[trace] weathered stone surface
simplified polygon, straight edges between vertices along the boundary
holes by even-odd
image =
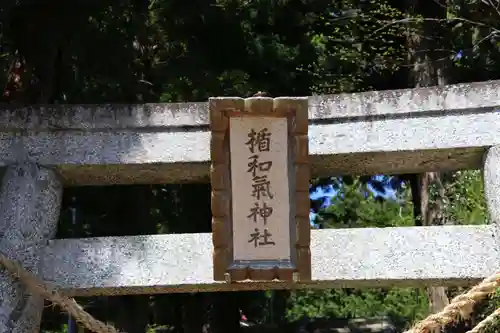
[[[47,241],[55,236],[60,207],[62,188],[60,181],[54,171],[43,168],[31,163],[9,166],[4,176],[0,196],[0,251],[13,259],[18,261],[26,268],[35,274],[39,273],[41,254]],[[36,295],[30,294],[26,288],[0,267],[0,332],[16,332],[21,333],[38,331],[43,307],[43,299]]]
[[[500,224],[500,146],[496,146],[489,149],[485,155],[484,166],[484,178],[485,194],[489,212],[491,220],[496,224]]]
[[[497,241],[497,248],[500,256],[500,146],[496,146],[489,149],[485,156],[484,163],[484,188],[489,214],[495,233]]]
[[[311,155],[311,172],[313,176],[344,174],[403,173],[436,170],[451,170],[480,167],[484,152],[489,146],[500,144],[500,113],[496,111],[500,103],[500,80],[451,86],[309,97],[309,151]],[[5,106],[0,111],[0,166],[28,158],[44,165],[57,167],[67,185],[144,183],[205,182],[209,180],[209,162],[210,133],[208,129],[208,103],[178,103],[176,104],[55,106],[16,108]]]
[[[312,281],[307,283],[263,283],[238,285],[238,289],[256,289],[354,287],[434,285],[464,285],[484,278],[497,271],[500,264],[498,243],[493,226],[446,226],[434,227],[382,228],[313,230],[311,234]],[[211,291],[225,291],[237,289],[234,285],[213,281],[211,234],[186,234],[93,238],[74,240],[54,240],[45,248],[42,275],[45,280],[54,284],[70,294],[81,295]]]
[[[407,116],[411,114],[418,114],[486,112],[497,109],[500,101],[500,80],[426,88],[376,91],[348,94],[309,96],[309,119],[313,121],[336,120],[345,121],[354,118],[388,117]],[[208,103],[204,102],[191,103],[148,104],[132,105],[109,104],[91,105],[70,105],[20,106],[4,105],[0,106],[0,130],[5,131],[15,131],[16,129],[49,130],[55,131],[63,129],[118,129],[168,127],[179,130],[186,126],[202,127],[208,125]]]
[[[408,116],[413,116],[417,114],[437,115],[445,113],[454,113],[487,112],[498,108],[500,97],[500,80],[494,81],[477,82],[437,87],[409,89],[374,91],[349,94],[314,96],[309,98],[309,113],[310,119],[323,119],[384,118]]]

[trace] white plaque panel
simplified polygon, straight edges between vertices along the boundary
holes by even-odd
[[[231,168],[232,200],[233,237],[233,260],[290,260],[290,211],[288,165],[288,131],[286,118],[266,117],[231,117],[229,125],[230,137]]]

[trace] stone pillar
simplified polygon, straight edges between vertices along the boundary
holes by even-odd
[[[487,152],[484,161],[484,188],[488,209],[492,224],[499,226],[500,224],[500,146],[496,146],[490,148]]]
[[[49,169],[41,167],[33,163],[24,163],[8,167],[3,178],[0,195],[0,250],[12,259],[17,261],[34,274],[39,274],[40,255],[47,241],[55,236],[62,198],[62,185],[56,173]],[[0,267],[0,333],[30,333],[39,331],[44,302],[43,298],[29,293],[24,285],[14,279]]]
[[[496,146],[490,148],[485,155],[483,168],[484,176],[484,188],[487,206],[493,229],[493,236],[496,241],[497,253],[500,253],[500,146]],[[500,266],[500,255],[497,261]]]

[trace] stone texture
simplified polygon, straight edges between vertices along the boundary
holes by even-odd
[[[313,176],[327,176],[343,174],[403,173],[481,167],[483,153],[487,147],[500,144],[500,113],[495,111],[500,104],[500,81],[483,82],[439,87],[309,97],[309,151],[311,155],[311,172]],[[0,166],[28,158],[43,165],[57,167],[67,185],[197,182],[209,180],[210,141],[208,103],[180,103],[174,104],[48,106],[5,109],[0,110]],[[216,97],[209,103],[222,103]],[[243,106],[245,100],[234,98]],[[21,130],[30,130],[21,136]],[[228,124],[220,123],[222,129]]]
[[[40,167],[32,163],[25,163],[8,167],[3,179],[0,197],[0,251],[12,259],[18,261],[26,268],[35,274],[39,273],[41,253],[47,241],[55,236],[60,207],[62,192],[62,186],[54,171]],[[18,281],[13,279],[9,273],[0,268],[0,332],[34,332],[38,331],[43,308],[43,299],[37,295],[30,294]]]
[[[429,114],[444,113],[470,113],[487,112],[497,108],[500,100],[500,80],[425,88],[375,91],[348,94],[309,96],[309,118],[313,123],[328,120],[347,121],[353,118],[396,117],[425,113]],[[90,130],[107,129],[158,128],[167,127],[179,130],[188,127],[207,127],[209,122],[208,103],[200,102],[197,103],[138,104],[62,105],[24,106],[0,105],[0,130],[5,131],[15,131],[19,129],[30,129],[40,131],[51,131],[55,132],[66,129],[77,129]],[[223,97],[210,99],[216,103]],[[242,98],[235,98],[242,104],[245,102]],[[283,97],[288,100],[293,98]]]
[[[492,222],[496,224],[500,224],[500,146],[496,146],[489,149],[485,155],[484,168],[484,187],[487,204],[488,204],[488,208]]]
[[[497,241],[497,248],[500,253],[500,146],[496,146],[489,149],[485,155],[484,164],[484,189],[489,213],[492,225],[494,229]]]
[[[459,226],[371,229],[344,229],[312,231],[311,251],[301,247],[298,255],[306,267],[312,256],[312,281],[285,283],[266,282],[236,286],[214,281],[211,257],[213,243],[210,234],[186,234],[96,238],[73,240],[52,240],[47,247],[44,242],[54,236],[61,197],[61,185],[53,171],[29,163],[7,168],[0,196],[0,249],[49,282],[74,295],[215,291],[239,289],[357,287],[462,284],[481,279],[495,272],[500,265],[499,202],[500,194],[499,147],[489,149],[484,161],[486,194],[493,224],[488,226]],[[500,80],[443,87],[309,97],[309,148],[312,175],[359,174],[382,172],[413,172],[481,167],[485,150],[500,143]],[[192,181],[209,181],[210,133],[208,129],[208,103],[120,106],[49,106],[0,110],[0,165],[29,160],[57,168],[67,184],[156,183]],[[30,295],[4,272],[0,272],[0,331],[24,332],[37,328],[43,302],[34,295]],[[229,261],[230,253],[223,248],[229,237],[222,237],[215,242],[221,261]],[[223,132],[228,123],[212,118],[217,124],[211,128]],[[305,191],[296,198],[297,202],[307,201],[309,194]],[[235,98],[235,110],[244,106],[244,100]],[[305,217],[308,212],[300,207],[296,214]],[[222,103],[222,99],[211,99],[210,106]],[[228,208],[214,200],[221,212]],[[303,118],[298,133],[305,134]],[[256,107],[264,102],[268,99],[256,99]],[[221,177],[220,188],[227,187]],[[216,226],[223,222],[213,220]],[[266,271],[252,274],[270,274]]]
[[[268,283],[246,284],[236,286],[213,280],[211,233],[92,238],[75,240],[52,240],[45,249],[41,273],[45,280],[54,284],[70,294],[81,295],[213,291],[241,289],[255,289],[354,287],[437,285],[467,285],[493,274],[500,267],[498,240],[495,236],[494,226],[445,226],[435,227],[382,228],[313,230],[311,235],[312,281],[295,283]]]
[[[313,96],[309,98],[309,119],[333,119],[376,118],[404,117],[418,114],[439,115],[445,113],[456,113],[487,112],[498,108],[500,97],[500,80],[494,81],[477,82],[437,87],[375,91],[347,94]]]

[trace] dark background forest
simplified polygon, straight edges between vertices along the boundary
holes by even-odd
[[[500,4],[498,0],[347,0],[343,1],[305,0],[124,0],[120,1],[4,0],[0,3],[0,102],[26,104],[131,103],[205,101],[212,96],[249,96],[258,91],[266,91],[272,96],[299,96],[418,87],[500,79]],[[109,322],[128,333],[162,331],[192,333],[206,331],[215,333],[245,331],[262,332],[327,332],[328,322],[359,318],[384,318],[401,329],[441,308],[462,288],[353,289],[182,294],[79,298],[78,302],[99,319]],[[480,171],[471,170],[451,173],[429,172],[425,174],[345,176],[311,180],[311,193],[318,193],[318,189],[336,193],[331,199],[316,194],[311,201],[315,228],[337,228],[488,223]],[[78,187],[65,189],[58,238],[169,233],[210,232],[210,184],[169,184],[149,186]],[[42,325],[43,332],[73,331],[66,314],[47,306]],[[447,332],[463,332],[499,304],[498,297],[481,306],[475,318],[448,328]],[[240,328],[241,310],[256,327]]]

